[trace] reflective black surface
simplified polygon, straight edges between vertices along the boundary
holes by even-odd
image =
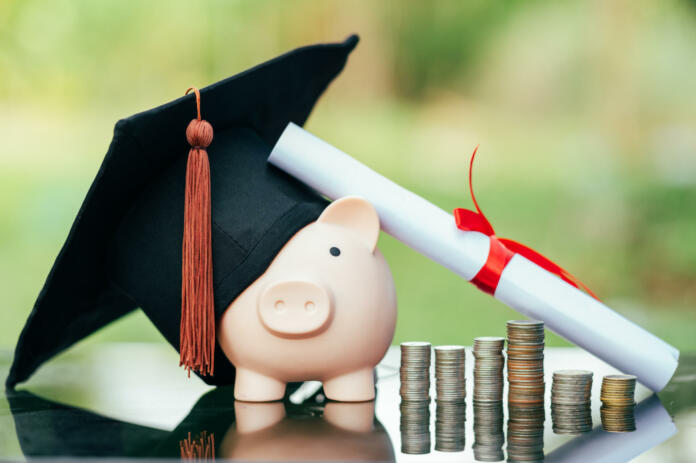
[[[468,384],[467,404],[463,431],[464,451],[438,452],[435,432],[436,402],[431,403],[426,420],[415,434],[400,429],[398,386],[398,352],[391,350],[378,369],[378,397],[373,403],[328,403],[311,391],[294,393],[293,400],[307,399],[304,403],[281,402],[258,404],[235,402],[231,388],[210,389],[195,379],[188,380],[175,366],[177,357],[163,346],[114,344],[60,357],[23,388],[6,392],[6,400],[0,403],[0,459],[21,460],[28,457],[78,457],[142,459],[235,459],[247,461],[472,461],[514,456],[544,454],[546,461],[562,462],[581,461],[692,461],[696,434],[696,357],[683,354],[678,372],[664,391],[656,396],[641,386],[636,390],[635,432],[609,433],[602,430],[599,415],[599,393],[594,390],[592,404],[594,427],[591,433],[575,436],[553,434],[547,396],[546,414],[524,415],[524,411],[474,409]],[[547,349],[545,366],[549,375],[556,369],[571,367],[594,370],[596,386],[612,369],[579,349]],[[510,434],[509,417],[521,412],[521,423],[534,424],[528,429],[523,425],[514,437]],[[420,447],[420,455],[404,454],[401,449],[415,448]],[[401,441],[415,435],[426,442]],[[468,378],[474,360],[467,358]],[[7,363],[4,357],[0,366],[6,373]],[[429,430],[425,440],[421,430]]]
[[[22,452],[27,457],[85,457],[108,458],[121,457],[141,459],[194,459],[209,458],[251,461],[283,461],[330,460],[337,459],[349,461],[395,461],[391,440],[382,425],[375,419],[374,402],[350,403],[331,402],[294,404],[290,402],[250,403],[234,401],[232,387],[221,387],[205,393],[186,416],[171,432],[109,418],[89,411],[52,402],[27,391],[7,391],[6,396],[14,419],[16,432]]]

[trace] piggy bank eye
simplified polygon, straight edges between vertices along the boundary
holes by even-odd
[[[339,256],[341,252],[339,248],[335,247],[331,247],[329,251],[331,255],[335,257]]]

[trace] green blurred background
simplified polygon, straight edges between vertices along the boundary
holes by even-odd
[[[339,41],[355,31],[362,39],[344,72],[322,99],[307,124],[310,130],[368,165],[447,210],[471,206],[466,184],[467,162],[474,145],[482,143],[475,173],[478,200],[500,235],[522,241],[560,263],[586,283],[611,306],[683,350],[696,349],[696,4],[685,0],[495,1],[438,2],[370,1],[147,1],[99,0],[65,1],[1,0],[0,5],[0,291],[0,348],[8,356],[106,151],[115,120],[179,97],[189,85],[205,86],[296,47],[323,41]],[[386,235],[379,242],[394,272],[400,305],[395,342],[410,340],[470,344],[473,336],[500,334],[515,312]],[[163,340],[139,311],[115,323],[85,342]],[[549,345],[565,345],[564,341],[551,335]]]

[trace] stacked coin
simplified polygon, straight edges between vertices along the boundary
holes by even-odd
[[[543,408],[545,387],[543,363],[544,355],[544,322],[531,320],[507,321],[507,368],[509,385],[508,402],[517,405],[532,404],[541,404]]]
[[[426,454],[430,452],[431,445],[429,401],[402,401],[400,407],[401,416],[400,419],[401,443],[401,452],[408,454]]]
[[[553,431],[558,434],[578,434],[592,431],[591,402],[592,372],[583,370],[560,370],[553,373],[553,382],[551,390],[551,404]]]
[[[544,322],[533,320],[519,320],[507,322],[507,367],[509,388],[508,393],[508,432],[507,441],[508,461],[534,461],[543,459],[543,436],[545,415],[544,404],[544,394],[545,390],[543,360],[544,356]]]
[[[466,393],[465,390],[465,348],[462,346],[438,346],[434,348],[435,352],[435,371],[437,398],[438,402],[464,402]]]
[[[435,371],[437,398],[435,437],[435,449],[442,451],[462,451],[465,446],[465,399],[466,395],[465,388],[465,348],[461,346],[438,346],[434,348],[435,354]]]
[[[544,444],[544,425],[545,415],[543,403],[539,404],[523,404],[519,405],[509,402],[508,407],[507,450],[508,458],[508,462],[519,462],[540,461],[544,459],[544,454],[543,450]]]
[[[431,346],[428,342],[406,342],[401,344],[401,360],[400,373],[401,385],[400,389],[401,401],[400,410],[401,414],[400,421],[402,452],[410,454],[422,454],[429,453],[431,445],[430,426],[430,380]]]
[[[474,339],[473,354],[475,359],[474,374],[474,402],[497,402],[502,401],[503,387],[503,371],[505,361],[502,352],[505,340],[501,337],[479,337]]]
[[[477,461],[485,461],[489,462],[500,461],[504,459],[502,447],[504,443],[503,422],[504,422],[502,402],[490,402],[474,400],[473,406],[474,416],[474,429],[475,441],[473,447],[474,456]]]
[[[431,344],[426,342],[406,342],[401,344],[401,357],[400,376],[401,382],[400,393],[402,401],[430,401],[430,381]]]
[[[602,402],[600,410],[602,423],[604,430],[611,432],[630,432],[636,429],[635,424],[634,409],[635,405],[634,396],[636,377],[632,375],[608,375],[603,378],[600,397]]]

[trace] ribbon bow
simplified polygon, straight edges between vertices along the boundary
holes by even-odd
[[[592,291],[574,276],[547,258],[530,248],[516,241],[497,237],[492,226],[480,209],[474,194],[472,182],[472,173],[473,163],[479,146],[475,147],[471,157],[469,169],[469,189],[476,211],[460,208],[454,209],[454,215],[457,227],[462,230],[481,232],[490,238],[490,248],[487,260],[484,265],[471,282],[484,292],[493,295],[498,285],[502,272],[516,252],[575,287],[584,290],[595,299],[600,300]]]

